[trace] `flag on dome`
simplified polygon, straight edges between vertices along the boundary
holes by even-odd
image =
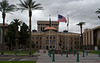
[[[65,22],[66,24],[67,21],[65,17],[61,15],[58,15],[58,22]]]

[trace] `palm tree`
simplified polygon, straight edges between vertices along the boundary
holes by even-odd
[[[22,22],[18,20],[20,19],[14,19],[14,22],[11,22],[14,24],[16,28],[16,50],[15,55],[17,55],[18,44],[17,46],[18,42],[18,34],[19,36],[18,31],[19,28],[18,25],[19,27]]]
[[[95,12],[98,14],[100,14],[100,8]],[[100,16],[97,17],[100,19]]]
[[[76,25],[80,26],[81,34],[80,41],[80,45],[81,47],[79,48],[83,49],[83,41],[82,30],[82,26],[85,25],[85,22],[80,22]]]
[[[31,45],[31,41],[32,43],[31,38],[31,20],[32,14],[32,10],[42,10],[44,8],[39,6],[42,5],[40,3],[36,4],[34,3],[37,1],[29,0],[22,1],[20,0],[20,2],[22,3],[18,4],[21,8],[18,9],[23,11],[24,10],[28,10],[29,12],[29,31],[30,35],[29,33],[30,37],[30,40],[29,38],[30,44],[30,48],[29,55],[31,55],[31,48],[32,50]]]
[[[2,43],[2,50],[1,54],[3,55],[4,53],[3,48],[4,50],[4,37],[5,33],[4,35],[5,31],[5,27],[4,29],[5,25],[5,21],[6,13],[14,12],[16,7],[16,6],[12,4],[10,6],[7,0],[2,0],[2,2],[0,2],[0,11],[2,12],[3,24],[3,33],[2,38],[3,36]]]

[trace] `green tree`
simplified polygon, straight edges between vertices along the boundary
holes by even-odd
[[[99,51],[100,49],[100,39],[99,39],[97,44],[98,48]]]
[[[14,12],[16,7],[16,6],[12,4],[10,6],[7,0],[2,0],[2,2],[0,2],[0,11],[2,12],[3,24],[3,33],[2,38],[3,36],[2,43],[2,50],[1,54],[3,55],[4,53],[3,48],[4,50],[4,37],[5,33],[4,35],[5,31],[5,27],[4,29],[5,25],[5,21],[6,13]]]
[[[98,14],[100,14],[100,8],[95,12]],[[100,19],[100,16],[97,17]]]
[[[31,38],[31,20],[32,14],[32,10],[40,10],[44,8],[39,6],[42,5],[40,3],[36,4],[34,3],[37,1],[29,0],[22,1],[20,0],[20,2],[22,3],[18,4],[21,8],[18,9],[23,11],[24,10],[28,10],[29,12],[29,27],[30,37],[29,42],[30,40],[30,50],[29,55],[31,55],[31,48],[32,50],[31,45],[31,41],[32,43]]]
[[[13,50],[13,49],[15,45],[16,40],[15,42],[16,38],[16,36],[15,31],[16,33],[15,25],[12,23],[11,23],[9,24],[7,29],[8,29],[5,36],[6,37],[6,41],[5,41],[7,46],[9,46],[9,50]]]
[[[19,42],[20,45],[22,45],[21,49],[22,48],[26,49],[28,45],[27,45],[29,41],[29,35],[28,30],[29,32],[27,24],[23,23],[21,27],[20,26],[19,38],[20,41]]]
[[[15,31],[16,37],[16,51],[15,56],[17,54],[18,44],[18,40],[19,34],[18,30],[21,23],[22,22],[18,20],[20,19],[13,19],[15,20],[11,22],[15,25],[16,33]]]
[[[79,48],[83,49],[83,39],[82,30],[82,26],[85,25],[85,22],[80,22],[76,25],[80,26],[80,30],[81,34],[80,39],[80,45],[81,47]]]

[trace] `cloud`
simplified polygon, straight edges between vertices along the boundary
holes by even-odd
[[[37,4],[38,3],[39,3],[43,4],[41,6],[45,9],[43,10],[33,10],[32,21],[32,29],[37,29],[37,21],[40,20],[49,20],[49,14],[50,14],[53,21],[57,21],[57,12],[58,10],[60,15],[61,14],[66,17],[67,20],[67,15],[71,16],[69,17],[70,21],[69,31],[72,32],[78,32],[79,34],[80,30],[78,26],[76,26],[77,23],[82,22],[86,22],[86,25],[83,26],[83,29],[88,28],[92,28],[96,26],[99,26],[100,24],[99,20],[100,21],[97,17],[98,15],[95,13],[96,9],[97,11],[99,7],[100,9],[100,0],[35,0]],[[14,15],[7,14],[6,21],[10,21],[7,23],[10,23],[14,18],[18,18],[18,19],[22,20],[28,24],[29,24],[28,19],[29,21],[28,16],[28,11],[24,11],[22,14],[20,11],[17,11],[12,14]],[[59,28],[60,31],[62,31],[66,29],[67,29],[66,24],[64,23],[60,23]],[[20,3],[19,0],[7,0],[11,3],[9,4],[13,4]],[[2,21],[2,17],[0,12],[0,18]],[[0,0],[1,1],[3,0]]]

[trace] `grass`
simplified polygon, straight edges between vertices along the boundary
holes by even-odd
[[[0,63],[36,63],[36,61],[0,61]]]
[[[17,55],[29,55],[29,51],[19,51],[18,50]],[[4,51],[4,54],[11,55],[9,54],[14,55],[15,53],[15,51]],[[38,50],[32,50],[32,54],[33,54]]]
[[[91,50],[92,51],[88,51],[88,53],[95,54],[99,54],[99,51]],[[79,51],[82,52],[84,51]],[[85,50],[84,52],[86,52]]]
[[[98,51],[88,51],[88,53],[96,54],[100,54],[99,53]]]

